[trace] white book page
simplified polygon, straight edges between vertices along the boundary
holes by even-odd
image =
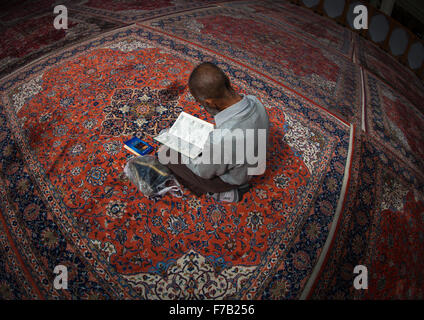
[[[211,124],[198,118],[184,112],[182,112],[179,116],[172,127],[170,128],[169,133],[186,141],[193,144],[199,148],[203,148],[208,138],[209,134],[214,128],[213,124]]]
[[[191,158],[195,158],[201,151],[201,149],[200,149],[194,145],[173,135],[166,132],[156,137],[155,139],[160,142],[164,144],[170,148],[175,150],[186,156],[190,157]]]
[[[181,153],[191,158],[194,158],[200,154],[208,138],[210,132],[213,131],[214,125],[209,123],[184,112],[181,113],[169,131],[154,138],[156,140]]]

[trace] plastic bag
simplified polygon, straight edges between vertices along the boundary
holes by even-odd
[[[175,177],[167,167],[162,164],[152,155],[145,155],[139,157],[131,158],[127,163],[124,169],[124,172],[131,182],[135,184],[137,187],[145,196],[154,198],[162,196],[169,192],[171,194],[176,197],[182,197],[183,193],[180,185]]]

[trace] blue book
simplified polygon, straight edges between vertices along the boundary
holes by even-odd
[[[133,138],[129,140],[124,143],[124,147],[129,151],[137,156],[141,156],[150,153],[153,149],[153,147],[146,142],[136,137],[133,137]]]

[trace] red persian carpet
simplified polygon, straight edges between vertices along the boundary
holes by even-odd
[[[9,190],[15,189],[15,202],[24,213],[24,224],[18,224],[15,228],[41,227],[31,233],[37,237],[36,250],[24,252],[39,262],[39,270],[49,269],[42,257],[50,257],[65,244],[67,249],[57,259],[65,259],[68,248],[80,253],[92,264],[95,260],[104,277],[115,290],[130,297],[163,298],[275,297],[268,272],[285,274],[288,261],[301,271],[296,279],[290,274],[285,275],[292,280],[288,297],[301,294],[297,284],[307,277],[325,239],[323,231],[331,224],[339,200],[349,147],[350,126],[292,92],[249,70],[196,47],[140,27],[128,27],[52,56],[6,81],[1,88],[10,93],[3,96],[4,111],[18,144],[24,153],[34,179],[40,187],[40,197],[45,197],[52,211],[45,217],[43,205],[23,200],[32,190],[30,177],[19,177],[19,166],[13,162],[4,164],[4,170],[15,178],[5,176],[2,185]],[[123,142],[135,134],[153,143],[152,137],[171,124],[182,109],[200,117],[205,117],[185,87],[191,68],[201,60],[214,61],[230,75],[234,84],[243,93],[255,92],[267,108],[272,120],[271,143],[266,174],[254,179],[253,188],[239,205],[221,204],[210,198],[197,198],[186,191],[183,199],[174,199],[168,196],[159,201],[145,199],[123,176],[123,167],[130,156],[122,147]],[[139,117],[130,106],[143,96],[147,96],[151,117]],[[61,261],[67,264],[75,278],[79,275],[69,261]],[[180,285],[166,290],[171,281]],[[52,286],[48,283],[38,290],[48,290]],[[26,74],[31,74],[30,79],[18,79]],[[40,222],[50,218],[52,223]],[[8,218],[13,219],[13,209]]]
[[[13,7],[6,10],[10,14],[5,17],[14,17],[11,21],[5,19],[0,22],[0,77],[7,75],[14,70],[27,64],[51,52],[62,48],[68,45],[100,33],[123,25],[122,23],[116,22],[79,12],[70,11],[67,30],[62,29],[58,30],[52,27],[55,16],[52,11],[45,12],[48,8],[43,11],[39,12],[35,10],[30,12],[23,11],[20,7],[17,8]],[[22,16],[14,16],[11,14],[20,12]]]
[[[70,2],[70,28],[65,32],[52,32],[47,26],[50,13],[40,12],[15,14],[24,24],[8,22],[9,40],[1,40],[0,121],[0,299],[405,299],[424,299],[423,263],[424,223],[423,116],[412,97],[394,89],[389,79],[366,68],[353,52],[360,46],[350,31],[308,11],[286,2],[256,1],[220,3],[213,1],[88,1]],[[187,88],[188,77],[194,66],[203,61],[212,61],[225,71],[239,93],[256,95],[268,110],[271,124],[266,173],[252,179],[252,187],[239,204],[225,204],[205,196],[198,198],[185,189],[182,198],[147,199],[125,176],[122,169],[132,156],[123,147],[123,142],[135,135],[158,147],[153,139],[162,129],[170,127],[182,110],[213,123],[194,100]],[[358,290],[353,287],[353,268],[361,263],[369,269],[369,290]],[[56,265],[66,265],[69,276],[68,290],[56,290],[52,285]],[[317,23],[328,25],[322,33],[312,26]]]
[[[396,91],[411,101],[422,113],[424,109],[422,101],[424,100],[424,83],[419,79],[409,70],[403,66],[392,57],[388,55],[371,43],[363,39],[358,39],[358,58],[363,66],[379,77],[384,81],[396,89]]]
[[[328,50],[335,50],[349,58],[351,57],[353,49],[352,40],[352,33],[347,29],[330,20],[318,15],[307,9],[282,1],[278,2],[254,1],[248,2],[231,2],[226,4],[226,6],[254,12],[259,16],[262,15],[270,18],[270,21],[279,21],[285,28],[289,28],[300,36],[305,37],[320,42],[322,46]]]
[[[125,1],[107,0],[90,0],[88,1],[78,0],[76,1],[70,1],[68,5],[77,10],[104,17],[125,23],[147,20],[155,17],[168,15],[177,12],[191,11],[199,8],[210,7],[222,1],[216,0],[158,0],[154,1],[144,0],[129,0]]]

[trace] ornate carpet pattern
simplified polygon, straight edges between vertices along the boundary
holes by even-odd
[[[144,24],[189,41],[207,48],[211,48],[220,54],[243,63],[250,67],[265,73],[275,79],[282,82],[285,86],[302,94],[349,122],[360,123],[361,96],[359,68],[350,61],[336,53],[328,50],[319,43],[301,35],[301,31],[294,31],[293,27],[287,27],[287,23],[247,10],[243,10],[237,7],[233,8],[220,7],[204,9],[151,20]],[[308,59],[308,64],[301,63],[304,59]]]
[[[29,11],[26,1],[1,7],[0,94],[0,299],[423,299],[424,189],[422,83],[386,54],[330,20],[285,1],[202,1],[180,0],[140,1],[85,0],[64,2],[69,9],[69,29],[61,32],[52,28],[54,0],[38,0]],[[256,95],[268,110],[271,123],[266,173],[252,179],[252,187],[239,204],[225,204],[205,196],[198,198],[185,189],[182,199],[169,196],[153,200],[144,197],[125,176],[122,169],[132,156],[123,147],[123,142],[135,135],[158,147],[153,137],[171,125],[182,110],[213,123],[189,93],[186,82],[193,67],[204,60],[214,62],[227,73],[239,93]],[[366,265],[369,273],[369,290],[354,290],[354,266]],[[56,265],[68,267],[68,290],[55,290],[52,284]]]
[[[424,116],[407,100],[383,82],[371,74],[367,73],[365,77],[367,114],[367,127],[371,134],[381,143],[396,153],[413,167],[417,175],[423,176],[422,168],[424,167],[424,137],[422,131],[424,127]]]
[[[422,275],[424,257],[422,249],[424,226],[423,214],[424,210],[424,179],[417,177],[410,167],[388,150],[381,149],[381,144],[364,135],[354,157],[359,160],[352,171],[352,178],[358,179],[358,183],[351,187],[343,216],[340,218],[339,229],[330,255],[312,294],[308,298],[315,299],[424,299],[424,283]],[[369,274],[368,290],[355,290],[352,285],[354,276],[351,270],[357,265],[367,266]]]
[[[241,1],[239,2],[230,2],[222,4],[227,7],[238,8],[238,9],[251,11],[252,13],[266,17],[272,21],[278,21],[286,28],[290,28],[302,37],[306,37],[313,41],[318,41],[322,46],[328,50],[335,50],[344,55],[349,59],[351,59],[353,48],[352,41],[353,39],[351,31],[342,27],[330,20],[320,16],[308,10],[287,2],[263,1]]]
[[[138,21],[147,20],[155,17],[167,15],[177,12],[189,11],[198,8],[209,7],[221,1],[213,0],[161,0],[157,1],[137,0],[122,1],[106,0],[84,0],[70,3],[69,5],[78,10],[92,14],[101,16],[127,23]]]
[[[396,91],[408,99],[422,112],[424,112],[423,102],[424,98],[424,84],[417,76],[394,59],[370,42],[360,38],[356,40],[358,50],[357,51],[358,58],[361,64],[366,68],[383,80]]]
[[[52,272],[47,267],[59,263],[56,255],[43,255],[44,245],[63,254],[72,249],[83,254],[86,263],[97,262],[105,277],[103,281],[116,281],[116,285],[127,287],[129,297],[154,298],[168,298],[277,297],[269,276],[276,273],[275,280],[285,276],[287,263],[300,270],[297,278],[289,277],[292,282],[286,297],[295,297],[301,293],[300,280],[307,277],[325,239],[339,200],[348,152],[350,131],[349,126],[293,93],[258,75],[253,77],[250,71],[183,42],[137,27],[129,27],[59,54],[24,70],[3,82],[0,87],[7,120],[2,125],[12,124],[11,129],[34,177],[4,176],[4,185],[15,190],[15,199],[9,199],[18,210],[27,213],[19,223],[13,224],[15,211],[6,212],[5,219],[9,227],[25,230],[23,234],[38,234],[42,239],[27,239],[32,250],[21,252],[23,260],[33,255],[47,275]],[[214,61],[230,74],[236,86],[246,94],[254,90],[269,110],[273,122],[272,145],[267,174],[254,180],[256,186],[238,207],[218,204],[207,198],[197,199],[186,191],[183,201],[167,198],[159,202],[142,198],[133,186],[122,178],[122,170],[128,155],[122,148],[122,142],[133,134],[149,138],[170,124],[181,108],[201,117],[202,113],[184,89],[190,69],[200,60]],[[152,127],[144,115],[133,123],[134,115],[125,110],[124,101],[147,95],[157,126]],[[31,197],[32,189],[54,210],[48,214],[60,227],[38,223],[44,218],[39,203],[25,202],[21,197]],[[1,165],[8,173],[18,169],[17,163],[5,161]],[[12,147],[4,136],[3,158],[10,156]],[[172,278],[178,285],[172,290],[165,290]],[[214,276],[216,286],[205,280]],[[38,288],[43,295],[48,295],[47,288]]]
[[[55,16],[52,11],[40,15],[29,17],[24,17],[16,20],[3,27],[0,32],[0,77],[7,75],[12,71],[27,64],[32,61],[55,50],[62,48],[68,45],[88,38],[96,34],[121,26],[122,24],[101,19],[97,17],[77,12],[69,12],[70,16],[67,30],[57,30],[52,27]]]
[[[5,3],[0,4],[0,22],[1,26],[8,25],[21,20],[23,18],[27,17],[31,17],[35,15],[39,15],[42,13],[46,13],[52,11],[51,9],[56,0],[28,0],[18,1],[14,1],[9,1]]]

